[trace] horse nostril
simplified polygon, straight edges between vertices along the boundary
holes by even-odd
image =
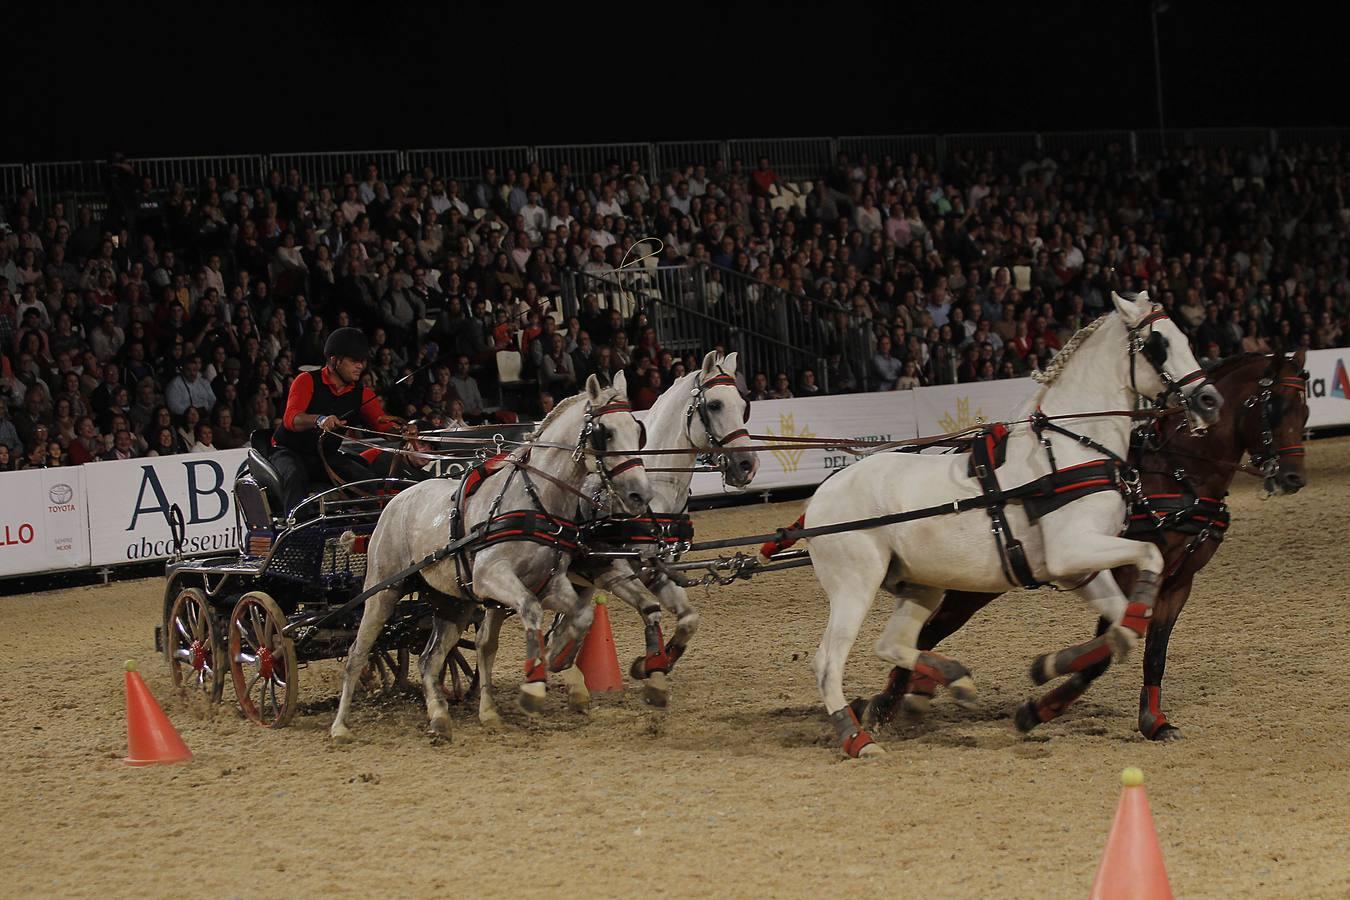
[[[740,468],[742,472],[748,474],[752,470],[753,466],[753,462],[747,459],[740,462]]]
[[[1200,400],[1201,405],[1208,409],[1214,408],[1217,404],[1215,396],[1211,394],[1206,393],[1201,395]]]
[[[644,497],[639,492],[630,492],[629,497],[633,505],[639,507],[645,505]]]

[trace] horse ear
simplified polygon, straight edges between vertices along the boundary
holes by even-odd
[[[1128,327],[1134,328],[1150,308],[1147,292],[1142,292],[1136,296],[1139,300],[1128,299],[1113,291],[1111,295],[1114,306]]]
[[[724,370],[731,374],[735,374],[737,369],[738,351],[733,351],[723,359],[722,364]]]
[[[588,378],[585,385],[587,393],[592,401],[597,401],[604,390],[595,374],[591,374]]]
[[[1301,371],[1306,369],[1307,348],[1301,348],[1293,355],[1292,360],[1295,366]]]
[[[626,400],[628,395],[626,380],[626,375],[624,370],[620,370],[614,375],[611,387],[616,393],[619,400]]]
[[[703,361],[702,372],[704,376],[711,376],[716,368],[717,362],[717,352],[714,350],[707,353]]]

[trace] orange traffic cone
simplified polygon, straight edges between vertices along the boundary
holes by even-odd
[[[137,766],[191,761],[193,756],[164,713],[139,674],[135,661],[126,662],[125,682],[129,755],[123,760],[127,765]]]
[[[588,690],[592,693],[601,693],[622,691],[624,686],[604,595],[597,592],[593,623],[579,651],[576,664],[582,673]]]
[[[1173,897],[1166,873],[1163,859],[1143,785],[1143,772],[1136,767],[1124,769],[1121,778],[1123,789],[1104,853],[1093,884],[1091,895],[1092,900],[1169,900]]]

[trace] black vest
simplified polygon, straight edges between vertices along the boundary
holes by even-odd
[[[303,412],[314,415],[335,415],[351,424],[355,424],[364,398],[368,397],[367,388],[361,384],[341,395],[336,395],[321,376],[322,370],[300,373],[292,383],[290,390],[294,391],[302,379],[311,379],[313,386],[312,397]],[[336,454],[343,440],[336,434],[323,432],[316,427],[303,431],[292,431],[281,424],[275,431],[273,441],[275,446],[284,447],[304,456],[318,459],[318,437],[323,434],[325,442],[324,449],[326,455]]]

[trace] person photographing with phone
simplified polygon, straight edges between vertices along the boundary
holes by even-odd
[[[403,421],[385,413],[378,395],[360,383],[369,359],[369,344],[364,332],[345,326],[334,331],[326,341],[324,351],[326,363],[320,370],[298,374],[290,386],[282,422],[273,435],[270,459],[281,478],[287,511],[292,509],[304,498],[310,481],[326,483],[330,480],[328,468],[345,482],[378,477],[360,457],[339,453],[341,442],[340,430],[359,421],[378,431],[402,431]]]

